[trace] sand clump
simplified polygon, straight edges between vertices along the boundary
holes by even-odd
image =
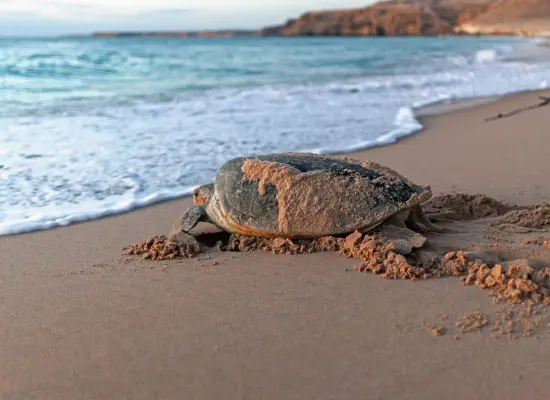
[[[534,245],[539,246],[550,249],[550,238],[544,237],[538,237],[540,238],[532,239],[528,239],[523,241],[523,244],[530,245]]]
[[[468,269],[468,273],[463,279],[464,284],[469,285],[476,285],[483,289],[488,289],[492,291],[497,301],[504,300],[515,302],[530,300],[537,302],[548,302],[550,290],[550,268],[546,267],[535,268],[526,260],[519,260],[508,265],[498,264],[490,268],[487,264],[474,263]]]
[[[490,323],[486,315],[480,312],[473,312],[475,313],[466,314],[462,316],[456,321],[455,326],[459,329],[461,333],[466,333],[480,331]]]
[[[432,217],[437,218],[458,221],[462,221],[475,220],[483,218],[500,216],[507,213],[514,208],[485,195],[478,194],[474,195],[462,193],[447,193],[433,197],[422,205],[423,210]]]
[[[448,331],[447,328],[441,326],[433,325],[429,325],[425,326],[430,333],[434,336],[439,337],[446,335]]]
[[[497,311],[494,316],[493,321],[492,331],[499,336],[505,336],[512,337],[518,333],[518,324],[516,319],[512,310],[507,310],[503,311]]]
[[[152,237],[141,243],[127,246],[124,249],[128,255],[137,255],[146,260],[169,260],[179,258],[191,258],[201,252],[200,246],[194,243],[180,243],[168,240],[164,235]]]
[[[411,258],[406,258],[407,254],[401,254],[397,251],[398,247],[394,241],[390,240],[385,240],[377,235],[364,235],[358,232],[356,232],[347,237],[338,254],[351,258],[361,260],[363,262],[355,266],[355,270],[361,272],[371,272],[385,279],[407,279],[411,280],[420,279],[426,279],[432,276],[431,268],[435,266],[435,259],[425,265],[421,263],[410,263]]]
[[[543,203],[532,207],[520,210],[512,211],[503,216],[498,220],[492,223],[492,226],[502,230],[506,230],[510,231],[511,227],[525,228],[517,230],[520,232],[527,232],[535,230],[547,230],[550,226],[550,203]]]
[[[396,245],[393,242],[380,240],[374,236],[363,236],[358,232],[349,236],[338,253],[347,257],[362,260],[363,262],[355,267],[355,270],[362,272],[369,271],[386,279],[423,279],[428,277],[424,268],[412,266],[404,256],[395,252]]]
[[[344,239],[335,237],[323,237],[316,239],[311,239],[295,240],[280,238],[268,238],[239,235],[231,235],[229,242],[226,246],[222,247],[222,251],[236,251],[240,252],[261,251],[269,251],[275,254],[284,254],[288,255],[295,254],[307,254],[326,251],[338,251],[342,245]]]

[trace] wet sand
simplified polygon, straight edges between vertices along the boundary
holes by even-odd
[[[122,254],[122,247],[157,234],[167,234],[173,222],[191,202],[185,198],[114,217],[51,230],[0,238],[0,355],[0,399],[95,399],[99,398],[226,399],[256,398],[273,399],[362,399],[511,398],[522,395],[533,400],[550,396],[550,373],[546,367],[550,346],[550,329],[540,329],[533,337],[496,337],[489,327],[464,334],[454,325],[461,315],[479,312],[490,317],[505,305],[494,305],[486,290],[460,285],[456,277],[418,281],[387,280],[350,270],[357,262],[332,253],[287,256],[268,253],[208,253],[189,260],[145,261]],[[391,146],[350,154],[356,159],[370,159],[392,167],[417,183],[431,185],[435,193],[454,191],[486,194],[506,203],[530,205],[550,200],[550,133],[550,105],[487,123],[488,117],[537,103],[539,93],[523,93],[485,104],[423,119],[426,130]],[[432,332],[434,327],[444,327],[448,331],[440,337]],[[461,235],[467,245],[472,237]]]

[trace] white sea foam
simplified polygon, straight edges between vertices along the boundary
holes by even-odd
[[[113,201],[100,205],[91,203],[88,209],[86,202],[74,207],[65,207],[45,206],[38,212],[33,212],[25,213],[18,210],[12,213],[4,213],[0,212],[0,217],[6,221],[0,223],[0,235],[14,234],[47,229],[59,226],[65,226],[70,224],[122,213],[137,208],[145,206],[191,194],[194,188],[189,188],[170,192],[166,191],[162,191],[140,198],[130,198],[125,200]]]
[[[498,55],[496,50],[492,49],[487,49],[483,50],[480,50],[476,52],[475,58],[476,62],[481,63],[487,63],[494,62],[498,59]]]
[[[550,80],[549,65],[544,63],[504,62],[502,57],[510,51],[502,46],[496,49],[474,50],[469,57],[463,54],[451,55],[438,64],[425,61],[390,75],[379,72],[328,82],[266,84],[245,88],[221,88],[216,90],[137,98],[110,98],[89,102],[39,107],[23,115],[14,116],[0,110],[0,234],[10,234],[54,227],[114,214],[188,194],[195,186],[213,180],[217,170],[224,161],[239,155],[306,150],[319,153],[340,153],[393,143],[422,129],[415,115],[416,109],[445,100],[500,95],[517,91],[546,88]]]

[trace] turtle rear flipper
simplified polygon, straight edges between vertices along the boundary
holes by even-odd
[[[424,236],[403,226],[395,225],[390,221],[382,224],[377,235],[379,239],[393,243],[395,252],[401,255],[408,255],[415,249],[423,247],[427,240]]]
[[[406,222],[412,225],[415,229],[426,232],[431,232],[442,233],[446,232],[442,228],[435,224],[431,222],[424,212],[420,205],[417,205],[412,208],[408,219]]]

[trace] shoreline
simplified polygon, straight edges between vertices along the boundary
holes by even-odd
[[[143,35],[139,34],[135,36],[118,35],[115,33],[111,36],[108,35],[104,36],[91,34],[75,35],[68,35],[37,37],[38,38],[75,39],[173,39],[192,40],[196,39],[200,40],[207,39],[246,39],[250,38],[257,39],[298,39],[303,38],[307,39],[316,38],[333,38],[337,40],[353,38],[369,38],[376,39],[399,38],[422,38],[445,37],[468,37],[503,38],[533,38],[548,39],[550,36],[543,34],[527,35],[507,33],[499,34],[485,34],[453,33],[434,35],[395,35],[387,36],[365,35],[351,35],[347,36],[325,35],[315,35],[311,36],[305,35],[298,35],[294,36],[284,35],[259,35],[249,34],[251,35],[219,36],[193,36],[197,33],[193,32],[188,36],[184,35],[189,32],[183,32],[184,36],[178,36],[181,32],[167,33],[166,36],[160,35],[155,35],[154,31],[149,35],[145,31]],[[15,39],[25,39],[28,37],[5,37],[0,37],[0,38]]]
[[[320,154],[330,154],[338,156],[345,156],[374,149],[394,146],[411,137],[421,134],[426,129],[425,122],[439,116],[496,102],[503,99],[512,98],[526,93],[541,94],[547,93],[549,89],[528,90],[497,96],[492,96],[457,99],[445,99],[412,109],[415,119],[421,126],[418,130],[404,135],[398,135],[393,142],[377,144],[346,151],[324,152]],[[27,228],[19,228],[14,232],[4,233],[0,232],[0,237],[18,235],[35,232],[45,231],[112,217],[141,210],[145,208],[191,198],[192,192],[198,185],[184,190],[184,194],[155,194],[154,197],[160,197],[162,200],[147,200],[147,198],[133,201],[145,204],[123,206],[115,210],[93,211],[87,216],[80,212],[76,214],[66,215],[55,220],[60,222],[49,221],[47,226],[37,228],[35,224],[44,224],[44,222],[34,222],[35,226]],[[391,131],[378,137],[390,136]]]
[[[497,337],[491,325],[463,333],[454,324],[465,316],[478,312],[494,324],[497,312],[510,310],[503,305],[494,305],[488,291],[462,285],[457,277],[416,281],[386,280],[352,271],[356,261],[331,252],[286,256],[268,252],[224,253],[213,250],[193,259],[149,261],[123,254],[121,248],[155,235],[167,234],[175,219],[192,203],[188,197],[109,217],[65,227],[0,237],[0,283],[2,287],[0,338],[0,398],[59,400],[81,398],[181,399],[182,395],[199,399],[230,399],[257,398],[268,399],[439,399],[452,395],[457,398],[512,398],[546,399],[550,393],[550,372],[546,367],[550,346],[549,316],[532,337]],[[392,168],[418,184],[431,185],[434,192],[482,193],[509,204],[532,205],[549,200],[550,146],[548,109],[537,109],[488,123],[485,118],[533,104],[544,91],[518,94],[493,102],[424,118],[425,129],[394,144],[349,154],[354,158],[372,160]],[[449,249],[473,249],[495,244],[484,230],[489,221],[477,220],[446,223],[451,233],[426,235],[431,247]],[[501,234],[500,255],[506,258],[508,241],[524,241],[528,234]],[[444,327],[447,332],[437,337],[430,326]],[[533,246],[529,249],[540,252],[545,249]],[[197,231],[209,229],[203,224]]]

